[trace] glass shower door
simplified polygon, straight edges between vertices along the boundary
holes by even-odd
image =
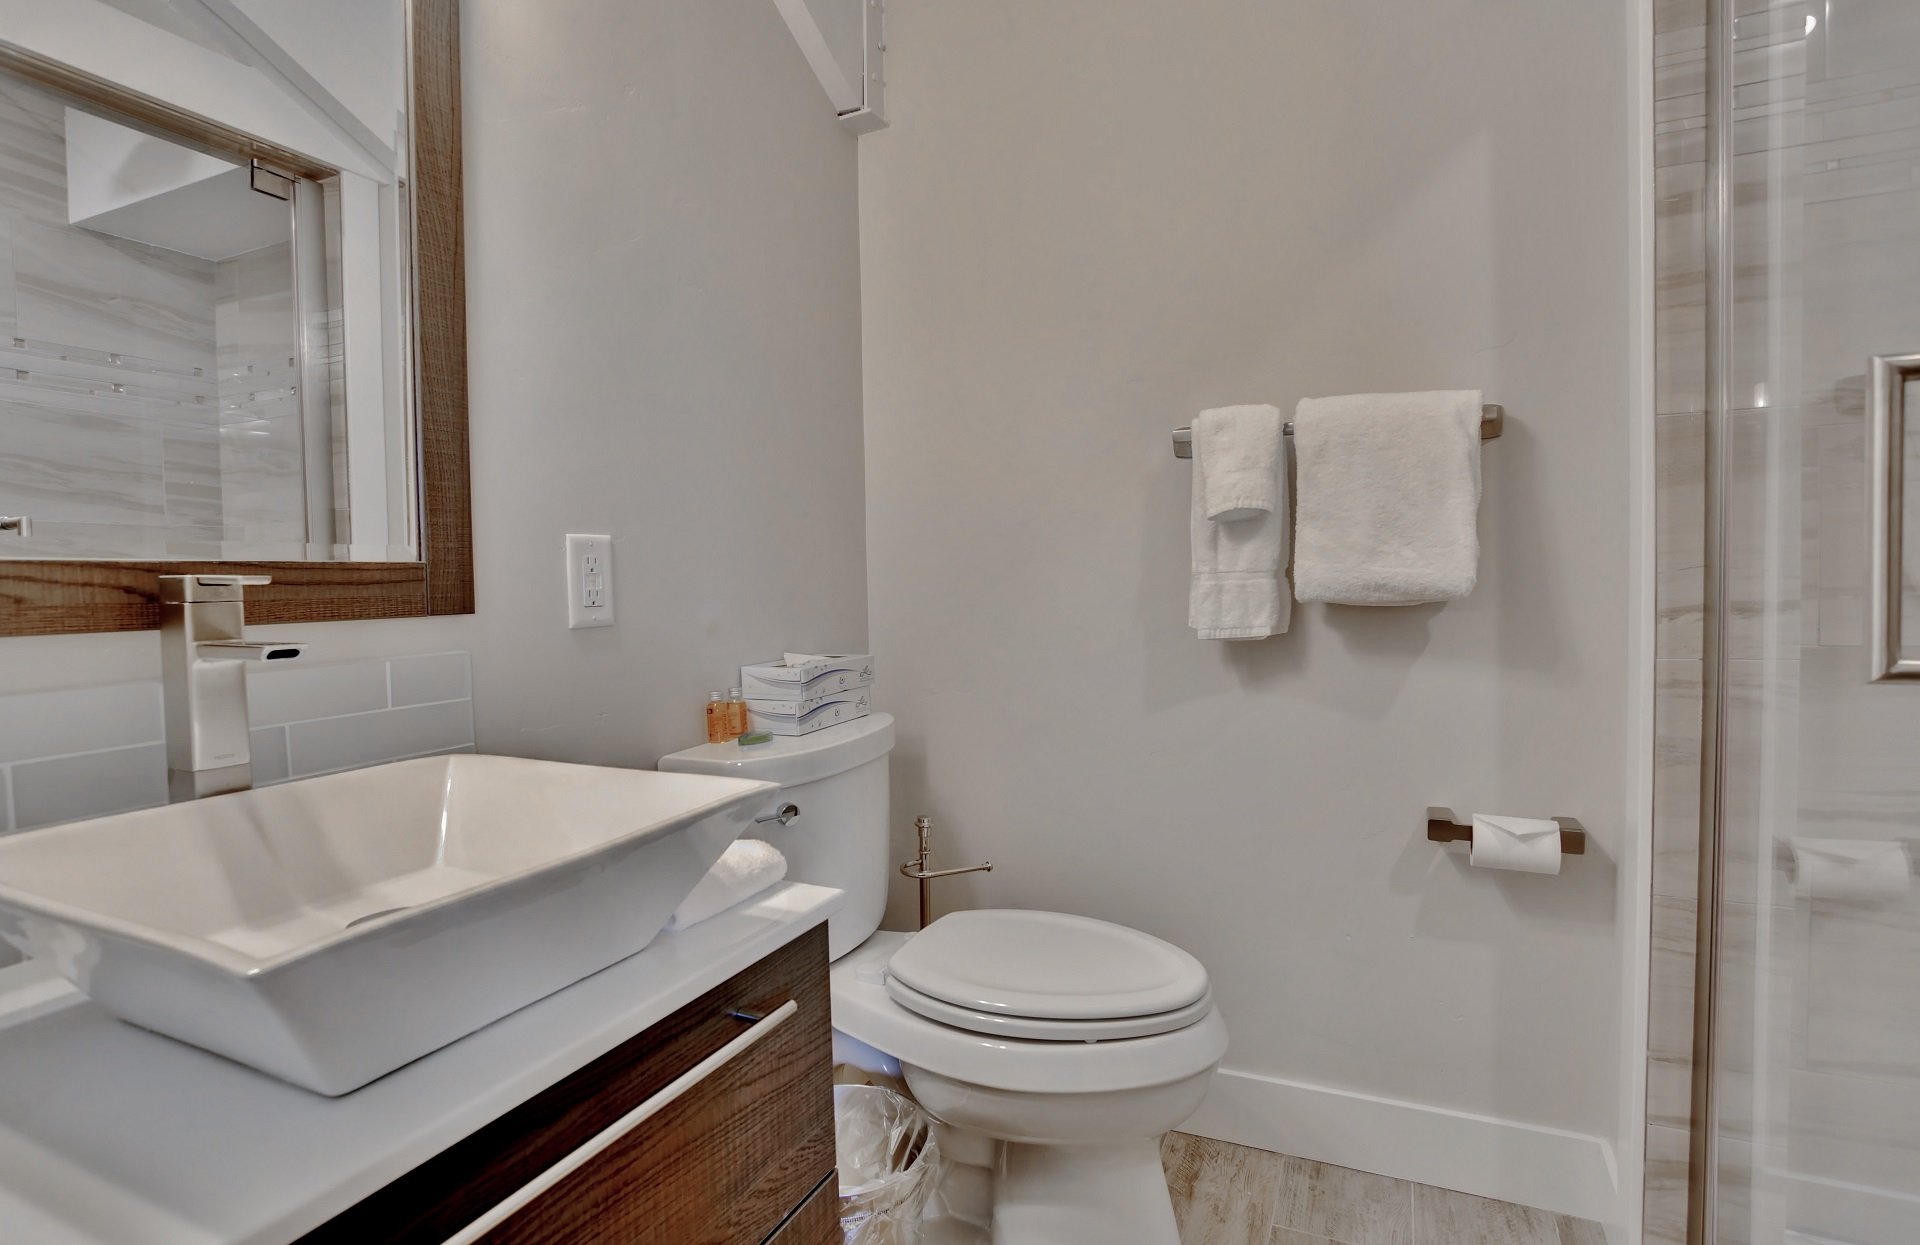
[[[1920,3],[1915,0],[1715,0],[1719,106],[1714,113],[1721,174],[1717,367],[1718,587],[1711,660],[1718,705],[1709,704],[1708,810],[1718,829],[1703,853],[1701,908],[1718,914],[1703,942],[1703,1053],[1711,1053],[1705,1132],[1712,1138],[1694,1228],[1715,1243],[1909,1245],[1920,1241],[1920,892],[1912,875],[1920,837],[1920,678],[1876,679],[1874,551],[1888,555],[1892,602],[1911,601],[1891,640],[1920,634],[1920,568],[1920,382],[1878,360],[1920,355]],[[1876,516],[1870,498],[1873,477],[1914,493],[1903,557],[1900,505]],[[1892,458],[1869,472],[1877,435]],[[1909,391],[1914,420],[1891,421]]]

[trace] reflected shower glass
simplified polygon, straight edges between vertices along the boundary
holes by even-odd
[[[1719,950],[1711,1047],[1718,1104],[1710,1202],[1721,1245],[1909,1245],[1920,1240],[1920,904],[1912,873],[1920,819],[1920,680],[1873,682],[1870,675],[1869,392],[1873,357],[1920,352],[1920,5],[1910,0],[1829,0],[1793,4],[1715,0],[1732,70],[1726,234],[1730,262],[1725,337],[1727,362],[1724,649],[1720,822]],[[1903,638],[1920,647],[1920,425],[1907,428]],[[1909,409],[1920,412],[1920,384],[1907,383]]]

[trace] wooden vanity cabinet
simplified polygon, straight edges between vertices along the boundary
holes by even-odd
[[[823,924],[300,1238],[301,1245],[482,1243],[488,1245],[825,1245],[838,1241],[826,928]]]

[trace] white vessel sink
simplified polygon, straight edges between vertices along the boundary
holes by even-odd
[[[414,760],[0,838],[0,938],[49,965],[115,1015],[324,1094],[341,1095],[646,947],[697,882],[778,788],[765,782],[469,755]]]

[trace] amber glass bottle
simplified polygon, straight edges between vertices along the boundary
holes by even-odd
[[[706,708],[706,723],[707,739],[710,744],[724,743],[736,738],[740,732],[733,729],[733,718],[732,705],[723,693],[717,690],[711,692]]]

